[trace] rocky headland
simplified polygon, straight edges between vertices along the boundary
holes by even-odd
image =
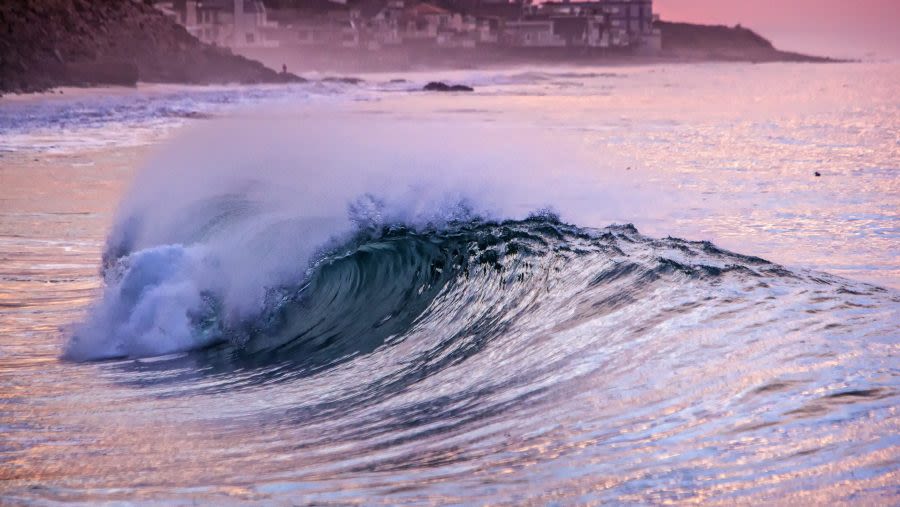
[[[792,62],[837,62],[838,60],[825,57],[813,56],[778,50],[770,41],[753,31],[738,25],[732,27],[717,25],[704,25],[689,23],[658,21],[655,25],[662,33],[662,48],[661,57],[666,58],[688,60],[769,62],[781,61]]]
[[[298,81],[302,79],[292,74],[279,73],[258,62],[200,42],[183,28],[147,3],[130,0],[17,0],[0,3],[0,93],[41,91],[60,86],[133,85],[139,81],[201,84],[224,83],[261,83]]]

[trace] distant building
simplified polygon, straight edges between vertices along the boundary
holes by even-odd
[[[548,2],[527,5],[524,9],[526,19],[547,19],[554,23],[554,33],[566,41],[566,46],[574,47],[579,46],[621,48],[629,48],[651,52],[660,50],[660,33],[653,28],[654,17],[651,0],[594,0],[590,1],[576,1]]]
[[[533,48],[544,47],[566,47],[566,41],[555,33],[554,28],[554,22],[549,19],[531,19],[529,20],[518,20],[508,21],[504,24],[502,38],[502,42],[507,45],[515,47],[529,47]]]
[[[206,42],[235,48],[280,46],[285,47],[314,46],[375,51],[393,47],[448,49],[472,49],[485,46],[523,48],[597,48],[626,51],[639,54],[653,54],[661,49],[661,35],[655,28],[652,0],[622,0],[550,1],[539,3],[527,0],[308,0],[291,8],[273,12],[273,17],[280,22],[269,21],[265,7],[260,0],[175,0],[158,4],[163,11],[174,17],[194,35]]]
[[[271,40],[267,37],[267,31],[275,26],[268,21],[266,8],[261,0],[175,0],[156,3],[156,7],[168,15],[173,16],[176,21],[184,26],[188,32],[204,42],[215,45],[236,48],[265,47],[274,47],[278,45],[277,41]]]

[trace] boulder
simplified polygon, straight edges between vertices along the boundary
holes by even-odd
[[[430,82],[424,86],[422,90],[428,91],[451,92],[471,92],[475,90],[471,87],[457,84],[455,85],[449,85],[443,82]]]
[[[333,77],[329,76],[322,79],[322,82],[339,83],[354,85],[358,85],[364,83],[365,79],[354,77]]]

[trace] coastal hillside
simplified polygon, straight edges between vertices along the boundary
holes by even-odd
[[[662,33],[662,55],[669,57],[710,60],[764,61],[828,62],[833,60],[828,58],[812,56],[778,50],[770,41],[753,31],[739,25],[732,27],[717,25],[705,25],[689,23],[659,21],[654,24]]]
[[[233,82],[248,83],[285,81],[299,79],[291,75],[282,75],[259,63],[200,42],[180,26],[146,3],[129,0],[17,0],[8,2],[0,1],[0,92],[26,92],[39,91],[58,86],[134,85],[137,81],[191,83],[201,84]]]
[[[778,49],[768,40],[752,30],[739,26],[732,27],[661,21],[657,21],[654,25],[660,32],[661,48],[639,44],[627,47],[550,46],[524,46],[506,43],[477,45],[475,49],[450,47],[442,48],[420,42],[386,47],[373,51],[333,44],[305,45],[292,45],[289,41],[285,46],[276,48],[244,48],[240,50],[243,55],[263,62],[272,68],[278,68],[283,64],[300,71],[357,73],[363,72],[482,68],[521,65],[603,65],[714,62],[835,62],[839,60],[784,51]],[[293,12],[281,20],[289,24],[311,13]]]

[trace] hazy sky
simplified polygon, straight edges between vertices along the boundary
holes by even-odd
[[[755,30],[773,41],[777,48],[836,56],[859,57],[900,57],[900,0],[654,0],[654,9],[665,20],[733,25],[739,23]]]

